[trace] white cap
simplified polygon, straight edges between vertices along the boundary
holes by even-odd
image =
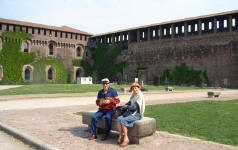
[[[105,78],[101,80],[103,84],[103,82],[109,83],[110,82],[108,78]]]

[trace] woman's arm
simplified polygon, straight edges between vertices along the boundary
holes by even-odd
[[[137,110],[137,109],[139,106],[137,102],[135,102],[134,105],[128,105],[127,109],[128,107],[128,110],[133,111]]]

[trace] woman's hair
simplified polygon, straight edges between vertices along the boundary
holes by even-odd
[[[140,90],[141,86],[140,87],[139,83],[135,82],[131,84],[130,91],[131,92],[133,87],[138,87]]]

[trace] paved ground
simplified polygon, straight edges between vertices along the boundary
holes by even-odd
[[[0,130],[0,150],[34,150],[34,148],[32,148],[28,145],[27,145],[11,136]]]
[[[41,97],[42,95],[27,96],[26,100],[22,96],[0,96],[0,121],[23,132],[28,134],[56,147],[66,150],[91,149],[121,149],[115,144],[116,140],[116,134],[112,134],[110,140],[103,142],[99,140],[93,141],[88,141],[89,134],[87,131],[87,126],[82,124],[82,118],[74,114],[76,112],[92,110],[98,109],[95,105],[96,93],[91,93],[87,95],[83,94],[57,94],[53,96],[55,97],[44,95],[44,98]],[[181,150],[238,150],[238,147],[224,145],[212,142],[204,141],[198,139],[175,135],[164,132],[156,132],[153,136],[154,140],[148,139],[148,141],[140,145],[131,144],[123,149],[142,149]],[[182,102],[194,100],[207,100],[207,92],[212,90],[200,90],[198,91],[174,92],[164,92],[160,91],[156,92],[145,92],[146,104],[156,104],[167,103]],[[221,100],[238,99],[238,90],[220,90],[222,93],[222,97],[213,100]],[[129,98],[130,94],[119,94],[120,98],[124,104]]]

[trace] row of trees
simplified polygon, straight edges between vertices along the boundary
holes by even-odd
[[[159,76],[155,76],[154,80],[154,84],[156,85],[163,84],[171,84],[180,85],[184,84],[189,85],[195,85],[203,88],[204,84],[208,84],[209,81],[207,76],[206,71],[196,70],[192,69],[194,68],[189,69],[189,68],[185,63],[181,63],[183,64],[178,65],[173,69],[172,70],[168,69],[164,70],[164,71],[161,77]]]

